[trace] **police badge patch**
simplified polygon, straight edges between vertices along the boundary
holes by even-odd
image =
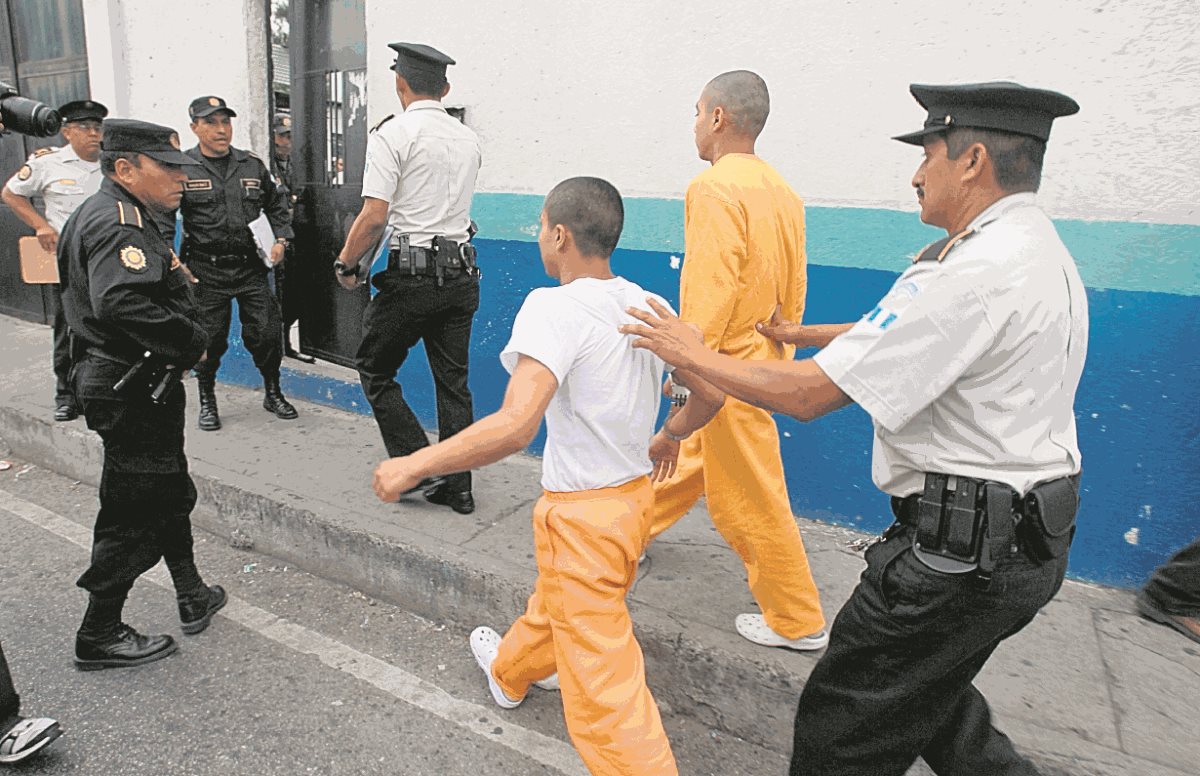
[[[18,180],[23,181],[27,180],[31,177],[32,173],[31,167],[27,164],[24,164],[19,170],[17,174]]]
[[[147,260],[144,252],[140,249],[132,245],[128,245],[121,249],[119,255],[120,261],[128,270],[138,273],[144,272],[147,268]]]

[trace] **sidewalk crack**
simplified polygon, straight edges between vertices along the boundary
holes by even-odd
[[[1101,633],[1100,623],[1098,619],[1099,614],[1096,610],[1092,610],[1091,615],[1093,631],[1105,677],[1105,688],[1112,711],[1115,731],[1119,750],[1125,754],[1129,754],[1123,740],[1123,717],[1120,706],[1114,692],[1114,686],[1117,682],[1117,678],[1106,654]]]

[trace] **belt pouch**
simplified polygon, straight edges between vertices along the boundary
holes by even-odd
[[[1025,497],[1026,517],[1030,525],[1026,532],[1026,538],[1034,554],[1043,561],[1063,557],[1068,551],[1075,531],[1075,520],[1079,501],[1078,492],[1078,477],[1065,477],[1038,485]]]
[[[1014,492],[1008,485],[988,481],[985,485],[986,503],[986,522],[984,530],[984,540],[979,563],[981,572],[986,575],[990,575],[999,559],[1008,555],[1015,544],[1015,526],[1013,514]]]
[[[942,540],[942,511],[947,475],[927,472],[924,492],[918,502],[917,534],[916,541],[921,547],[935,550],[940,548]]]
[[[969,562],[975,562],[978,558],[982,529],[977,510],[977,493],[979,485],[975,481],[965,478],[959,477],[947,517],[948,526],[945,531],[945,554]]]

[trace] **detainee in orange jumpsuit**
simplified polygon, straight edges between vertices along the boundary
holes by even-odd
[[[625,598],[636,577],[638,558],[647,545],[653,499],[652,480],[671,476],[679,453],[679,441],[715,416],[725,397],[716,389],[681,372],[674,376],[692,390],[692,399],[655,434],[663,374],[669,367],[619,333],[618,326],[636,321],[625,311],[632,306],[647,309],[647,297],[666,302],[611,272],[609,257],[619,238],[623,220],[622,198],[611,184],[595,178],[567,179],[548,194],[543,210],[539,247],[547,273],[561,282],[558,287],[534,289],[523,304],[500,360],[512,374],[501,409],[443,442],[379,465],[374,488],[382,500],[394,500],[427,477],[476,468],[526,448],[545,416],[547,436],[542,475],[543,495],[534,508],[533,525],[538,577],[526,611],[503,636],[483,625],[470,634],[471,650],[486,676],[494,701],[504,709],[519,706],[532,683],[542,683],[557,672],[568,733],[586,765],[594,776],[672,776],[679,772],[654,699],[646,683],[643,654],[635,638]]]
[[[777,345],[756,330],[756,324],[780,314],[788,320],[802,320],[807,286],[803,203],[783,178],[754,152],[755,141],[767,117],[769,102],[766,84],[754,72],[736,71],[717,76],[705,88],[698,102],[695,136],[699,156],[713,165],[690,183],[685,199],[685,253],[681,281],[681,319],[700,327],[709,348],[745,360],[792,359],[795,347]],[[676,522],[704,495],[714,525],[746,565],[749,587],[763,614],[742,614],[736,620],[738,632],[756,643],[800,649],[821,649],[828,641],[819,598],[787,492],[776,425],[770,412],[730,398],[715,420],[684,443],[676,476],[656,485],[652,540]]]

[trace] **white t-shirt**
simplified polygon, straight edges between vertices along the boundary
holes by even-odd
[[[901,497],[922,490],[925,471],[999,481],[1024,494],[1038,482],[1078,473],[1081,466],[1074,413],[1074,399],[1085,361],[1088,341],[1087,295],[1073,260],[1046,214],[1036,204],[1034,194],[1015,194],[995,202],[969,225],[979,231],[952,249],[943,262],[919,261],[906,270],[875,309],[813,358],[834,383],[871,415],[875,428],[873,479],[880,490]]]
[[[467,242],[472,197],[481,163],[481,147],[476,133],[448,113],[440,102],[431,100],[412,102],[404,112],[384,121],[369,133],[361,196],[389,201],[388,222],[396,236],[409,235],[412,247],[430,247],[433,237],[444,236],[457,242]]]
[[[499,357],[510,374],[523,354],[548,367],[558,380],[558,388],[546,411],[548,438],[544,454],[542,486],[552,492],[583,491],[620,485],[652,471],[647,448],[655,430],[664,372],[671,368],[651,352],[631,347],[632,338],[617,331],[618,325],[637,322],[624,311],[631,306],[647,309],[647,296],[666,306],[668,302],[621,277],[604,280],[583,277],[563,286],[534,289],[526,299],[514,322],[511,338]]]

